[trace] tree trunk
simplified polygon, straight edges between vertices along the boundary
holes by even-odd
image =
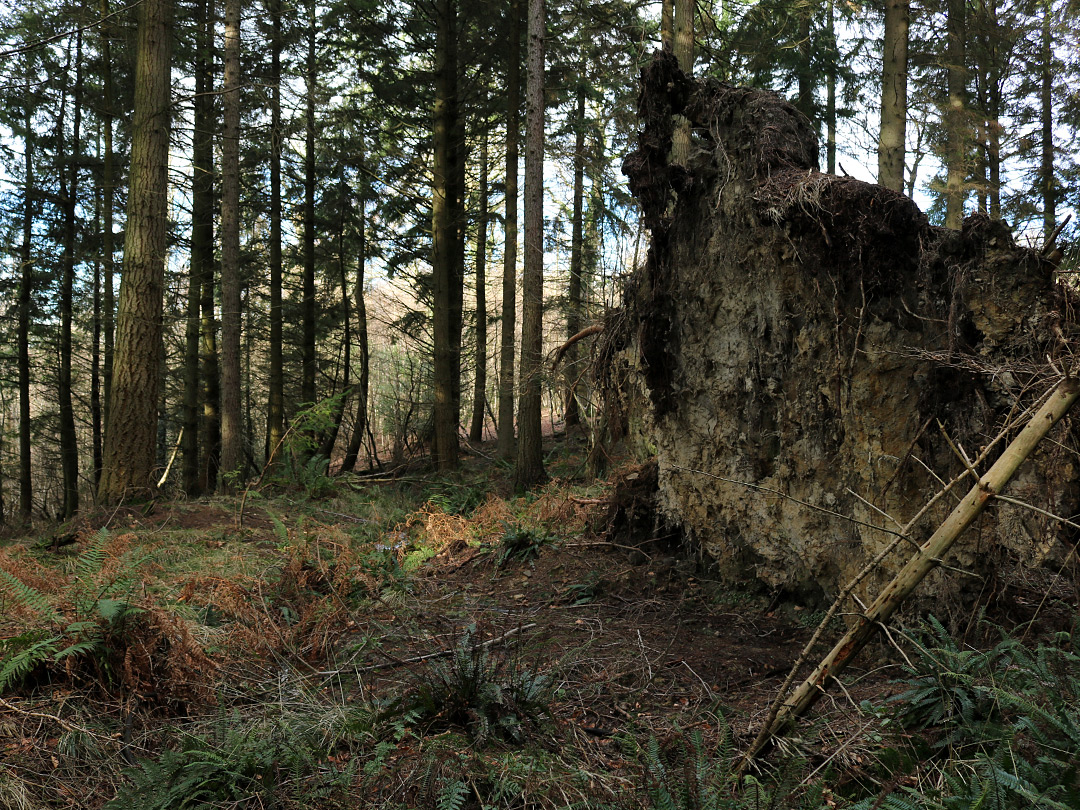
[[[272,25],[271,58],[270,206],[269,269],[270,273],[268,418],[266,454],[268,462],[278,448],[284,434],[284,386],[282,316],[282,209],[281,186],[282,130],[281,115],[281,57],[282,47],[281,0],[269,0]]]
[[[78,167],[80,147],[82,76],[82,36],[80,31],[76,36],[76,76],[73,100],[72,140],[68,152],[66,166],[60,166],[60,193],[63,209],[64,228],[60,303],[61,317],[59,393],[60,447],[63,480],[63,498],[62,515],[66,519],[74,515],[79,508],[79,457],[72,396],[72,330],[76,237],[76,210],[79,182]],[[63,101],[58,131],[63,134]]]
[[[827,79],[826,119],[827,135],[827,173],[836,174],[836,147],[837,125],[836,99],[837,79],[838,47],[835,32],[835,5],[834,0],[828,0],[827,9],[827,40],[828,56]]]
[[[946,56],[948,99],[944,119],[947,143],[947,166],[945,227],[956,230],[960,229],[964,215],[964,185],[966,178],[966,150],[969,139],[966,130],[966,95],[967,75],[965,51],[966,33],[966,0],[948,0],[948,26]]]
[[[95,257],[94,262],[92,297],[91,356],[90,368],[91,376],[90,406],[91,416],[92,468],[93,492],[95,492],[99,480],[102,460],[102,439],[103,431],[101,393],[101,288],[102,283],[101,262],[99,257]],[[94,228],[100,230],[101,216],[101,188],[97,186],[94,193]],[[100,139],[97,143],[100,159]]]
[[[567,338],[571,338],[581,330],[583,322],[583,241],[585,142],[585,87],[584,65],[579,73],[575,102],[575,135],[570,267],[569,274],[567,316]],[[568,348],[564,361],[564,422],[567,430],[581,423],[575,384],[580,371],[578,359],[580,350],[576,344]]]
[[[359,210],[358,232],[359,240],[359,250],[357,258],[357,273],[354,291],[354,303],[356,311],[357,331],[356,341],[360,356],[360,369],[359,378],[353,390],[356,400],[356,414],[348,447],[342,462],[341,472],[354,470],[368,425],[367,413],[369,382],[369,353],[365,295],[366,233],[366,182],[361,188],[358,202]],[[363,141],[361,140],[361,161],[363,158]]]
[[[687,76],[693,76],[694,58],[694,15],[696,8],[696,0],[676,0],[674,7],[674,38],[673,49],[680,68]],[[690,149],[690,123],[683,115],[676,115],[671,158],[673,164],[684,166],[688,163]]]
[[[114,378],[105,441],[100,501],[115,504],[125,497],[149,494],[153,490],[152,467],[154,462],[159,348],[161,340],[162,292],[166,249],[169,133],[172,0],[144,0],[139,9],[134,110],[132,122],[130,181],[122,284],[120,293]]]
[[[113,81],[109,30],[111,26],[105,21],[109,15],[109,0],[101,0],[102,23],[100,28],[103,94],[100,113],[104,142],[104,149],[102,174],[103,211],[102,250],[104,274],[102,307],[104,311],[103,334],[103,366],[104,424],[107,432],[114,356],[114,316],[115,310],[114,287],[114,240],[113,223],[115,204],[115,179],[113,137]],[[101,470],[97,470],[98,481]]]
[[[521,0],[509,0],[509,41],[507,72],[506,159],[503,266],[497,454],[506,461],[515,457],[514,407],[515,391],[515,345],[518,235],[518,175],[520,127],[519,116],[520,101],[521,25]]]
[[[434,409],[434,453],[439,470],[454,469],[458,464],[457,413],[455,406],[455,368],[452,309],[454,300],[456,233],[455,201],[456,191],[453,138],[457,127],[456,0],[440,0],[436,7],[437,31],[435,60],[434,151],[432,174],[433,247],[432,256],[433,271]]]
[[[315,100],[317,76],[316,53],[317,25],[314,0],[309,0],[306,62],[305,115],[304,199],[303,212],[302,325],[301,348],[302,365],[301,402],[308,406],[314,404],[317,396],[316,380],[316,304],[315,265],[315,168]]]
[[[33,491],[32,478],[31,409],[29,342],[29,329],[34,271],[32,248],[34,168],[33,160],[34,142],[34,132],[32,120],[32,106],[27,99],[24,108],[24,128],[23,137],[24,159],[24,185],[22,239],[20,255],[20,274],[17,333],[19,392],[19,478],[20,492],[19,509],[22,519],[28,522],[31,516]]]
[[[1056,181],[1055,176],[1053,94],[1052,89],[1054,52],[1053,48],[1052,25],[1053,5],[1051,0],[1043,0],[1041,28],[1041,75],[1040,98],[1041,148],[1040,183],[1042,193],[1044,238],[1048,240],[1056,228]]]
[[[475,367],[472,416],[469,436],[471,442],[482,442],[484,432],[487,377],[487,334],[486,263],[488,219],[488,146],[486,128],[481,134],[479,183],[478,192],[478,216],[475,259],[476,295],[475,338]]]
[[[661,29],[660,29],[662,49],[667,50],[673,49],[674,43],[674,0],[663,0],[661,12]]]
[[[545,0],[528,0],[528,50],[525,191],[525,257],[522,291],[523,309],[520,369],[522,381],[519,408],[519,437],[514,479],[515,488],[519,490],[531,488],[547,479],[542,460],[541,399],[542,348],[543,264],[544,256],[543,233],[544,86]]]
[[[195,64],[195,91],[192,140],[192,223],[185,345],[182,486],[190,498],[202,492],[204,479],[200,462],[200,405],[202,389],[200,382],[200,361],[202,288],[208,275],[212,280],[214,251],[213,238],[213,91],[211,74],[213,62],[213,24],[211,0],[199,0],[196,11],[197,38]]]
[[[351,336],[351,308],[345,248],[345,234],[347,223],[348,207],[345,202],[347,196],[351,192],[343,176],[339,184],[338,198],[341,202],[342,208],[339,216],[337,238],[337,256],[343,316],[342,355],[342,392],[335,406],[331,422],[319,449],[319,456],[331,460],[344,415],[348,393],[350,386],[352,337]],[[337,394],[336,374],[331,395]]]
[[[241,308],[239,209],[240,40],[240,0],[225,0],[224,73],[222,94],[223,108],[223,130],[221,146],[221,332],[222,354],[221,383],[221,434],[222,438],[221,469],[225,485],[231,489],[237,482],[231,477],[240,474],[243,462],[243,434],[241,392]]]
[[[902,193],[904,186],[906,117],[907,113],[907,82],[908,36],[910,12],[910,0],[886,0],[885,11],[880,133],[879,138],[879,153],[878,184]]]

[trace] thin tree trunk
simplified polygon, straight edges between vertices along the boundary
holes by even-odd
[[[1041,150],[1040,183],[1042,193],[1044,238],[1049,239],[1057,225],[1056,203],[1057,199],[1055,176],[1053,94],[1052,89],[1054,52],[1053,48],[1052,23],[1053,8],[1052,0],[1043,0],[1041,28],[1041,54],[1042,62],[1040,96]]]
[[[32,247],[34,169],[33,159],[34,143],[34,131],[32,123],[32,104],[25,102],[23,142],[24,154],[24,183],[22,243],[20,254],[20,275],[17,334],[19,390],[19,442],[20,456],[19,473],[20,491],[19,510],[23,520],[28,522],[32,512],[33,485],[32,476],[31,410],[29,339],[30,310],[34,278],[34,267]]]
[[[102,251],[104,270],[103,308],[104,312],[103,334],[104,392],[104,430],[108,430],[114,350],[114,315],[115,311],[114,284],[115,253],[113,224],[115,204],[115,179],[113,137],[113,83],[109,24],[105,21],[109,15],[109,0],[101,0],[102,22],[100,28],[103,94],[100,113],[104,138],[104,149],[102,175],[103,209]]]
[[[528,0],[528,50],[525,191],[525,264],[522,289],[523,309],[520,369],[522,380],[519,408],[519,437],[514,479],[515,488],[519,490],[531,488],[547,479],[542,460],[541,389],[543,277],[543,191],[544,123],[545,119],[544,84],[545,0]]]
[[[356,341],[360,356],[360,369],[359,378],[353,390],[356,400],[356,414],[348,447],[342,462],[341,472],[354,470],[368,425],[367,413],[369,381],[369,353],[365,295],[364,291],[366,255],[366,183],[361,190],[358,202],[359,210],[358,232],[359,240],[359,252],[357,258],[357,275],[354,290],[354,303],[356,311],[357,331]],[[361,141],[361,154],[364,148]]]
[[[988,127],[987,154],[989,213],[991,219],[1000,220],[1002,215],[1001,208],[1001,137],[1003,128],[1000,121],[1003,110],[1001,84],[999,69],[996,64],[990,69],[989,104],[987,122]]]
[[[315,100],[317,76],[316,55],[316,41],[317,25],[314,0],[309,0],[308,13],[307,51],[305,68],[306,88],[304,127],[305,131],[303,230],[302,308],[301,318],[302,322],[301,350],[302,364],[301,403],[312,404],[316,402],[316,296],[315,273],[315,168]]]
[[[583,65],[579,71],[575,102],[575,135],[570,267],[569,272],[567,319],[567,338],[571,338],[581,330],[583,322],[583,304],[582,297],[584,201],[585,145],[585,113],[586,89]],[[564,426],[569,429],[581,423],[575,386],[580,370],[578,361],[579,350],[576,344],[568,349],[564,361]]]
[[[488,220],[488,148],[487,133],[486,129],[481,133],[478,214],[475,261],[476,293],[475,338],[475,367],[472,416],[469,436],[471,442],[482,442],[484,433],[487,375],[487,331],[486,264]],[[481,107],[487,100],[482,98]]]
[[[966,94],[967,76],[965,51],[966,33],[966,0],[948,0],[948,28],[946,53],[948,98],[945,119],[947,146],[946,212],[945,227],[959,231],[964,215],[964,184],[966,177],[965,157],[968,140],[966,129]]]
[[[439,470],[454,469],[458,464],[457,413],[455,406],[455,375],[453,306],[455,297],[456,226],[455,207],[456,188],[453,141],[457,127],[456,0],[441,0],[436,5],[437,31],[435,62],[434,147],[432,200],[433,222],[433,324],[434,360],[433,378],[434,396],[434,453]]]
[[[159,348],[161,341],[162,292],[166,249],[170,88],[172,0],[143,0],[139,12],[128,209],[123,271],[118,318],[116,357],[109,421],[106,431],[100,501],[113,504],[128,496],[147,494],[153,490],[152,467],[154,462]]]
[[[506,159],[503,266],[497,454],[506,461],[515,457],[514,405],[515,393],[515,346],[518,236],[518,175],[520,127],[519,114],[520,103],[521,23],[521,0],[510,0],[508,13],[510,24],[507,73]]]
[[[676,0],[674,7],[674,37],[673,50],[681,70],[688,76],[693,75],[694,57],[694,16],[696,8],[696,0]],[[676,115],[671,158],[672,163],[682,166],[686,165],[689,159],[690,147],[690,122],[683,115]]]
[[[837,79],[838,46],[835,31],[835,5],[834,0],[828,0],[827,7],[827,40],[828,56],[827,79],[826,119],[827,137],[827,173],[836,174],[836,147],[837,125],[836,99]]]
[[[99,256],[94,258],[92,297],[91,360],[90,366],[91,382],[90,396],[93,491],[95,492],[99,480],[102,460],[102,441],[103,431],[101,393],[101,264]],[[101,188],[96,186],[94,196],[94,227],[100,230],[101,216]],[[96,143],[100,157],[100,138]]]
[[[674,0],[663,0],[661,11],[661,45],[664,50],[672,50],[674,46]]]
[[[282,316],[282,209],[281,186],[282,131],[281,114],[281,59],[282,45],[281,0],[269,0],[272,23],[271,59],[271,123],[270,188],[270,231],[269,260],[270,268],[268,424],[266,453],[268,460],[277,449],[284,434],[284,388]]]
[[[879,150],[878,184],[902,192],[904,187],[907,98],[908,35],[910,14],[910,0],[886,0],[885,9],[881,110],[881,119],[879,139]]]
[[[342,362],[342,394],[337,402],[330,426],[319,449],[320,456],[331,460],[344,415],[350,383],[352,338],[351,333],[351,306],[347,272],[347,263],[345,251],[345,233],[347,221],[347,208],[344,204],[345,198],[350,192],[343,177],[339,185],[339,198],[345,208],[340,215],[337,237],[339,278],[343,311]],[[336,393],[336,378],[333,393]]]
[[[243,434],[241,392],[241,318],[239,206],[240,36],[240,0],[225,0],[224,73],[222,99],[224,108],[221,150],[221,299],[222,305],[221,434],[222,438],[221,469],[226,486],[231,488],[236,482],[230,478],[240,473],[243,462]]]
[[[182,479],[184,491],[192,498],[204,490],[205,478],[200,460],[200,408],[203,389],[200,378],[200,348],[202,340],[202,289],[208,277],[212,280],[214,255],[213,234],[213,84],[212,79],[213,51],[212,0],[199,0],[196,13],[197,35],[195,65],[195,91],[192,142],[192,223],[185,345],[183,437],[182,441],[183,459]]]
[[[59,393],[60,447],[63,480],[63,501],[62,514],[65,519],[75,515],[79,506],[79,457],[72,396],[72,331],[76,236],[75,212],[77,201],[79,180],[78,167],[80,147],[82,76],[82,33],[76,35],[75,69],[76,73],[73,101],[73,116],[72,137],[66,166],[60,167],[61,179],[60,191],[63,208],[64,230],[60,302],[61,316]],[[63,132],[63,102],[58,131]]]

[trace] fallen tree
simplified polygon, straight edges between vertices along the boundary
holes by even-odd
[[[616,354],[628,359],[649,398],[647,430],[658,454],[660,507],[734,579],[753,577],[805,600],[825,602],[893,542],[903,526],[998,435],[1003,424],[1045,392],[1057,375],[1047,360],[1067,353],[1075,327],[1070,314],[1073,296],[1055,280],[1052,260],[1016,244],[1006,224],[972,215],[958,232],[932,227],[912,199],[878,186],[817,171],[817,139],[805,118],[776,94],[685,78],[670,57],[660,55],[644,73],[639,107],[644,126],[638,145],[623,164],[652,236],[647,262],[627,284],[623,310],[603,331],[600,362],[609,368]],[[1075,432],[1068,419],[1010,484],[1010,503],[995,501],[928,578],[921,592],[934,597],[939,611],[1009,588],[1008,573],[1062,555],[1063,528],[1052,515],[1080,513]],[[669,165],[673,113],[683,113],[693,124],[692,152],[686,168]],[[899,571],[906,557],[895,553],[860,580],[854,596],[866,603]],[[951,505],[944,497],[918,517],[926,535],[945,519]],[[986,453],[985,464],[997,461],[998,446]]]

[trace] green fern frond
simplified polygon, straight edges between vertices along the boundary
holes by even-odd
[[[442,786],[437,797],[436,806],[438,810],[461,810],[468,795],[468,787],[465,781],[459,780],[454,780]]]
[[[60,624],[62,620],[51,604],[47,596],[31,586],[27,585],[4,569],[0,568],[0,593],[6,598],[10,598],[16,606],[33,611],[46,620],[54,624]]]
[[[52,658],[62,637],[56,636],[33,641],[36,634],[29,633],[0,643],[0,693],[13,686],[18,684],[38,666]],[[24,643],[28,646],[18,646]]]

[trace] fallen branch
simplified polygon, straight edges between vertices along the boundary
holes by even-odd
[[[823,693],[830,679],[835,680],[881,627],[887,622],[930,571],[941,563],[941,558],[984,509],[1004,488],[1020,466],[1030,455],[1053,426],[1065,416],[1080,396],[1080,379],[1067,376],[1062,378],[1042,406],[989,470],[975,485],[907,564],[884,589],[874,602],[815,668],[802,684],[769,720],[740,761],[738,769],[742,773],[771,739],[790,726],[793,721],[810,709]],[[786,686],[780,694],[786,694]]]
[[[359,668],[356,672],[367,672],[409,665],[435,659],[447,657],[453,654],[453,649],[448,649],[405,659],[392,658],[392,660]],[[474,645],[473,649],[486,648],[502,642],[524,631],[537,627],[536,622],[516,627],[497,637],[488,640],[480,644]]]
[[[553,373],[568,350],[578,342],[589,336],[603,332],[605,327],[603,323],[592,325],[583,329],[570,338],[563,344],[554,351],[554,356],[551,367]]]

